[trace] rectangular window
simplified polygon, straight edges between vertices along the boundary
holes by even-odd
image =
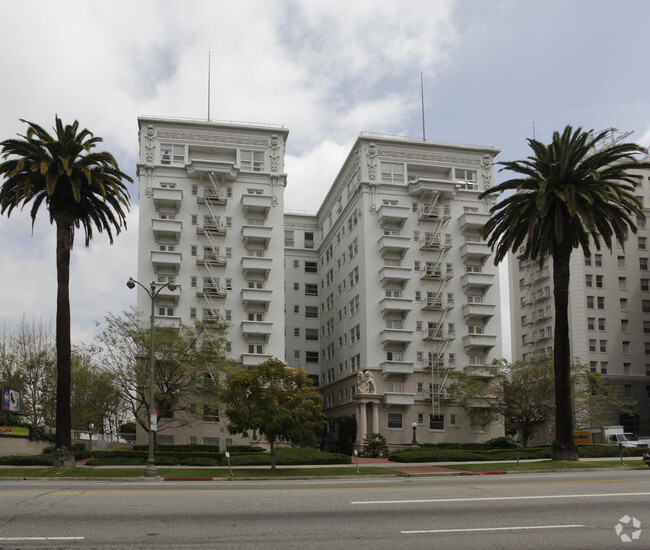
[[[381,181],[387,183],[404,183],[404,165],[400,163],[381,162]]]
[[[240,158],[240,165],[242,170],[254,171],[255,172],[260,172],[263,170],[264,162],[264,151],[258,151],[242,150]]]
[[[307,273],[317,273],[318,271],[317,262],[308,261],[304,261],[304,272]]]
[[[444,415],[435,415],[429,414],[429,429],[434,430],[444,430],[445,428],[444,419]]]
[[[402,413],[387,413],[387,427],[390,429],[402,429],[403,425],[402,417],[403,417]]]
[[[162,144],[161,142],[160,148],[161,160],[161,164],[167,165],[176,164],[184,164],[185,160],[185,146],[181,144]]]
[[[460,189],[474,190],[478,190],[477,175],[477,171],[468,169],[455,169],[455,178],[460,184]]]
[[[308,296],[318,296],[318,285],[316,284],[305,284],[305,295]]]

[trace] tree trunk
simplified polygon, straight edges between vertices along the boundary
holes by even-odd
[[[274,470],[276,469],[275,456],[275,449],[274,440],[269,440],[270,447],[271,461],[271,469]]]
[[[554,374],[556,415],[555,420],[555,436],[552,455],[553,460],[578,460],[578,454],[573,435],[573,417],[571,383],[571,357],[569,335],[568,308],[568,301],[570,270],[571,243],[567,241],[559,244],[553,259],[553,275],[555,318],[554,351]]]
[[[71,348],[70,325],[69,277],[70,265],[70,254],[72,246],[73,230],[72,223],[65,220],[56,219],[56,233],[57,301],[56,324],[57,375],[56,406],[56,428],[54,462],[54,467],[66,467],[74,465],[75,459],[72,452],[71,433],[71,409],[70,405],[71,393]]]

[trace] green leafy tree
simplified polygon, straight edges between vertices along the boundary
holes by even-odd
[[[539,356],[533,358],[512,363],[500,361],[486,367],[481,367],[479,372],[454,373],[454,380],[449,389],[451,395],[470,416],[480,415],[484,422],[505,422],[506,432],[518,435],[522,445],[526,447],[535,430],[546,426],[555,419],[555,390],[553,357]],[[571,381],[570,385],[575,418],[580,420],[573,427],[598,425],[606,421],[612,411],[628,412],[633,404],[621,398],[617,389],[606,384],[606,380],[598,373],[592,373],[586,365],[576,362],[571,365]],[[489,372],[490,377],[483,376]]]
[[[89,246],[94,230],[105,232],[113,244],[113,231],[117,234],[126,226],[126,213],[129,207],[129,194],[124,181],[132,182],[131,178],[120,170],[117,161],[109,152],[94,152],[95,146],[103,140],[86,129],[80,130],[78,121],[66,126],[56,116],[54,137],[37,124],[23,120],[28,126],[26,136],[2,141],[3,162],[0,166],[0,175],[5,179],[0,190],[0,212],[9,215],[16,209],[31,204],[32,226],[41,207],[45,203],[51,221],[56,227],[57,310],[56,317],[57,384],[56,413],[55,466],[75,464],[71,448],[71,411],[70,407],[71,379],[70,301],[69,294],[70,258],[76,228],[83,228],[85,245]]]
[[[241,434],[248,438],[248,432],[253,430],[263,436],[269,444],[271,456],[271,468],[275,469],[275,447],[278,442],[287,441],[296,444],[314,443],[316,432],[321,429],[325,418],[322,409],[322,399],[315,388],[312,381],[302,369],[296,370],[289,367],[277,359],[270,359],[255,367],[229,373],[226,379],[222,398],[225,405],[225,413],[229,421],[228,430],[230,434]]]
[[[491,208],[492,217],[485,225],[483,234],[495,251],[495,263],[501,262],[510,250],[519,253],[521,259],[537,260],[542,264],[547,256],[553,257],[554,308],[555,312],[554,357],[556,422],[553,446],[553,460],[578,460],[577,449],[573,437],[573,419],[571,397],[571,354],[569,342],[568,295],[570,272],[570,256],[575,248],[581,247],[585,255],[590,256],[592,242],[598,250],[603,242],[610,251],[615,240],[623,245],[629,230],[636,231],[634,216],[644,218],[641,202],[634,196],[634,181],[628,173],[629,169],[650,167],[650,163],[637,161],[635,155],[647,151],[635,143],[608,143],[610,131],[595,133],[567,126],[562,133],[555,132],[551,143],[546,145],[534,139],[527,140],[534,153],[525,160],[500,163],[503,167],[519,176],[483,192],[479,198],[513,192]]]
[[[200,323],[193,325],[183,325],[179,328],[155,327],[155,376],[154,399],[159,413],[158,432],[172,426],[184,425],[202,418],[204,407],[214,411],[219,406],[220,381],[224,374],[235,367],[231,360],[224,359],[224,354],[228,324],[221,322],[207,326]],[[149,420],[150,326],[133,309],[118,316],[110,313],[106,315],[103,323],[99,325],[96,340],[101,352],[103,363],[111,373],[122,397],[129,405],[138,424],[148,433]]]

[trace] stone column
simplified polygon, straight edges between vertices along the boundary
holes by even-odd
[[[372,432],[375,433],[380,433],[379,420],[379,408],[377,403],[372,403]]]
[[[359,423],[357,427],[357,430],[359,442],[363,442],[364,439],[367,433],[367,413],[366,409],[367,405],[364,401],[359,404],[360,408],[359,409]]]

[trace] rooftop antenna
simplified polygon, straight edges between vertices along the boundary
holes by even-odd
[[[533,138],[533,140],[536,140],[535,123],[533,122],[532,121]]]
[[[425,126],[425,118],[424,103],[423,82],[423,75],[421,71],[421,98],[422,120],[422,127],[423,141],[426,141]]]
[[[208,70],[207,94],[207,120],[209,123],[210,119],[210,91],[211,71],[210,73],[211,65],[211,51],[209,51]]]

